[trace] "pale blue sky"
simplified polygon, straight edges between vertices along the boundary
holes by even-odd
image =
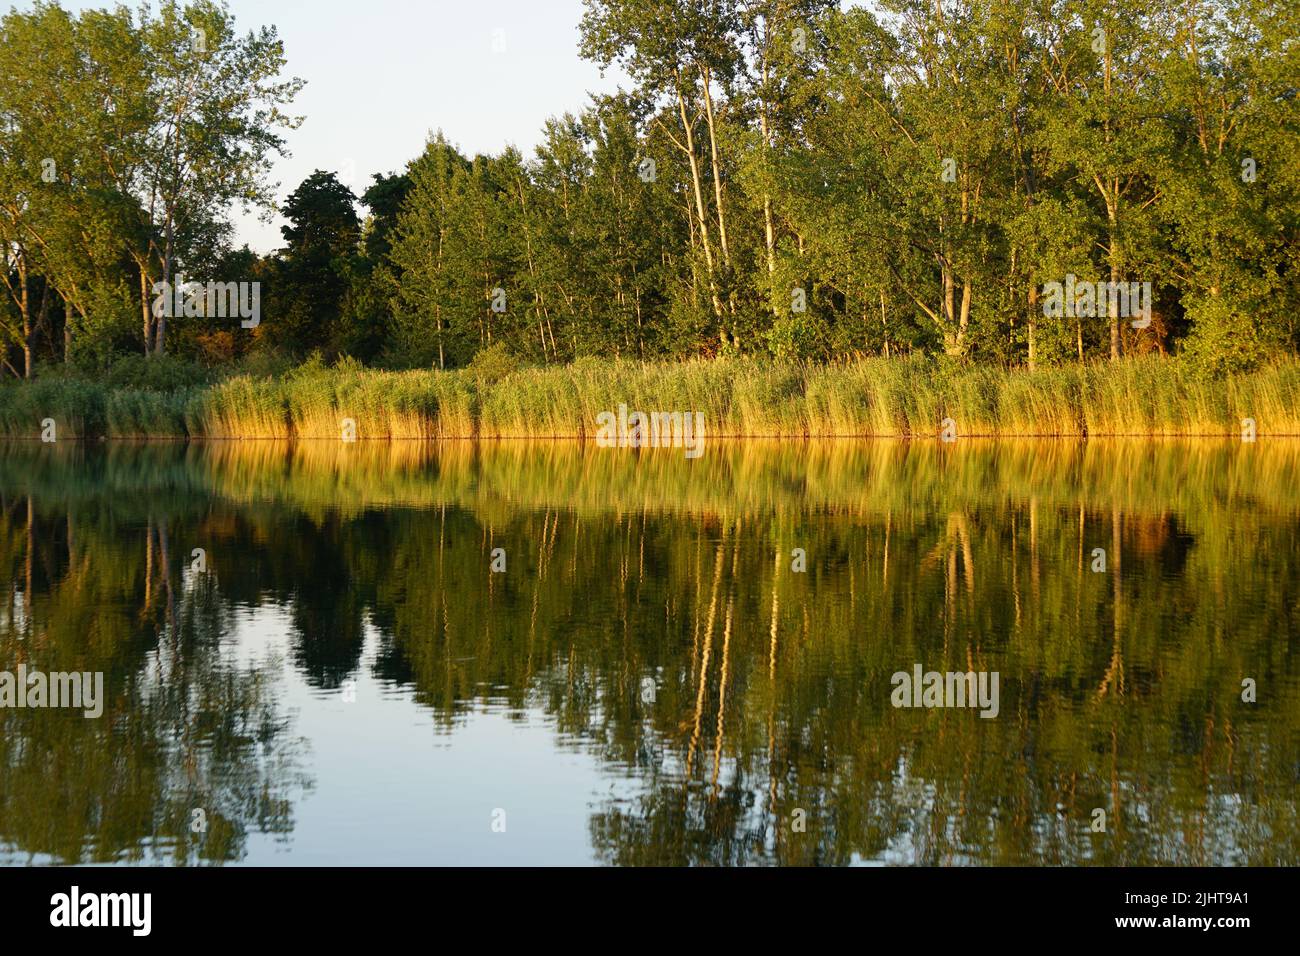
[[[308,82],[296,102],[305,124],[288,136],[292,156],[275,169],[283,197],[316,168],[336,171],[359,194],[374,173],[399,170],[420,153],[430,132],[440,129],[466,152],[495,152],[512,143],[531,155],[547,117],[584,107],[591,91],[617,87],[613,72],[602,81],[597,65],[581,60],[577,49],[582,0],[231,0],[229,5],[242,29],[271,22],[284,40],[289,72]],[[248,219],[241,221],[240,236],[261,252],[281,245],[278,222],[269,226]],[[505,52],[494,52],[494,38],[500,29]]]
[[[512,143],[531,156],[547,117],[584,108],[590,91],[614,91],[622,75],[612,70],[603,81],[596,65],[580,59],[577,49],[582,0],[227,0],[240,33],[264,24],[275,24],[285,45],[287,73],[308,81],[294,108],[306,121],[287,136],[291,157],[278,162],[273,175],[280,201],[316,168],[335,171],[359,194],[375,172],[395,172],[420,153],[429,132],[440,129],[465,152],[497,152]],[[281,246],[278,215],[270,225],[237,213],[237,240],[265,253]],[[115,7],[111,0],[64,0],[65,9]],[[504,52],[494,52],[494,34],[503,30]]]

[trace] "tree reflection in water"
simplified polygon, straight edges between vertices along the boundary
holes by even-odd
[[[717,444],[703,459],[558,444],[397,443],[347,446],[325,442],[53,449],[12,445],[0,451],[0,556],[11,577],[0,637],[4,666],[105,670],[111,703],[99,722],[65,712],[1,711],[0,840],[19,851],[64,860],[237,860],[250,832],[291,833],[293,799],[308,785],[303,746],[276,695],[274,662],[241,660],[230,644],[238,614],[272,606],[288,610],[291,664],[310,686],[333,691],[362,667],[402,690],[448,733],[487,699],[547,719],[560,746],[581,748],[635,783],[634,794],[597,800],[589,834],[596,860],[622,864],[811,864],[861,861],[1001,864],[1298,863],[1300,746],[1298,447],[1291,443],[1147,442]],[[889,675],[919,663],[936,670],[1000,672],[1000,716],[985,721],[973,710],[894,710]],[[211,573],[188,571],[191,547],[208,549]],[[193,807],[208,808],[205,838],[189,832]],[[488,573],[494,547],[510,555],[507,574]],[[1245,677],[1260,682],[1258,703],[1241,701]],[[1089,829],[1096,808],[1107,812],[1106,832]],[[807,572],[793,570],[792,549],[806,550]],[[1094,548],[1106,550],[1106,572],[1092,571]],[[369,629],[379,636],[374,655],[361,653]]]

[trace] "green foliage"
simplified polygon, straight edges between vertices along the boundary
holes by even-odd
[[[582,55],[628,72],[632,88],[547,121],[535,154],[466,155],[439,131],[401,172],[375,175],[360,201],[330,171],[316,170],[285,201],[285,248],[270,256],[227,250],[226,200],[268,200],[264,172],[294,119],[280,113],[300,84],[276,79],[284,53],[272,30],[238,40],[227,11],[204,0],[135,17],[124,8],[74,15],[48,4],[0,20],[0,67],[23,82],[0,87],[0,237],[11,251],[0,344],[12,375],[57,358],[100,372],[147,337],[159,352],[161,321],[141,316],[141,288],[166,275],[262,282],[263,322],[254,330],[170,321],[169,341],[182,356],[220,366],[268,349],[298,359],[315,349],[393,370],[464,369],[489,348],[532,365],[562,365],[584,356],[639,360],[764,357],[791,362],[940,355],[995,368],[1061,369],[1097,360],[1183,352],[1207,376],[1244,372],[1296,354],[1300,344],[1300,150],[1300,74],[1294,49],[1300,13],[1284,0],[1217,0],[1191,21],[1172,0],[948,4],[940,17],[930,0],[884,0],[871,9],[824,0],[742,3],[731,0],[589,0],[580,26]],[[1047,315],[1044,286],[1071,275],[1088,282],[1151,283],[1152,322],[1133,326],[1127,314]],[[181,104],[181,130],[154,153],[162,92],[192,85],[221,116],[202,124]],[[208,59],[181,56],[180,39],[198,26],[215,46]],[[991,417],[991,398],[970,372],[967,399],[979,421]],[[175,180],[163,175],[178,150],[206,159]],[[55,161],[55,181],[29,188],[44,158]],[[103,76],[111,78],[112,110],[100,103]],[[808,311],[792,309],[793,290],[804,290]]]
[[[0,240],[7,252],[0,277],[18,313],[0,312],[0,346],[7,361],[21,351],[21,375],[32,375],[36,356],[101,368],[126,351],[165,352],[168,319],[151,311],[155,283],[209,275],[229,242],[231,204],[269,207],[272,187],[267,178],[274,156],[285,151],[281,132],[299,121],[283,112],[302,84],[280,78],[284,50],[272,27],[240,34],[226,6],[213,0],[164,0],[155,5],[69,12],[55,3],[38,3],[29,11],[11,10],[0,19],[0,193]],[[182,334],[182,349],[200,349],[194,336]]]
[[[1192,323],[1192,331],[1186,343],[1185,351],[1189,360],[1209,374],[1220,375],[1248,370],[1259,365],[1286,348],[1285,328],[1275,322],[1271,323],[1268,311],[1261,302],[1259,308],[1234,306],[1230,300],[1220,296],[1193,299],[1188,310]]]
[[[113,389],[133,388],[156,392],[179,391],[207,384],[215,378],[213,370],[205,365],[174,356],[146,357],[142,355],[129,355],[119,359],[108,368],[101,378],[102,383]]]
[[[477,353],[465,370],[475,381],[487,385],[492,385],[521,368],[523,363],[509,348],[505,343],[499,342]]]
[[[765,337],[772,355],[779,360],[825,359],[829,353],[829,328],[825,320],[803,313],[775,319]]]

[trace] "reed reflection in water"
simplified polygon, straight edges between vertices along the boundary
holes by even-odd
[[[1221,441],[712,443],[703,458],[566,443],[235,443],[0,446],[0,558],[9,578],[0,609],[0,670],[104,671],[108,700],[98,721],[67,711],[0,709],[0,854],[9,861],[737,864],[857,863],[1172,864],[1300,863],[1299,443],[1261,441],[1252,445]],[[894,708],[891,674],[923,669],[999,673],[1000,710]],[[506,572],[489,570],[495,548],[505,549]],[[491,830],[496,809],[507,813],[506,833]],[[1258,686],[1254,703],[1241,699],[1247,677]]]

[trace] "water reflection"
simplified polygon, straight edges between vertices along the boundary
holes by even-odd
[[[1296,497],[1300,444],[1173,442],[715,444],[701,460],[562,444],[243,444],[0,447],[0,555],[9,577],[0,617],[0,669],[105,670],[110,703],[98,722],[71,712],[0,710],[0,839],[9,859],[228,861],[316,859],[362,862],[499,862],[503,848],[537,840],[531,862],[588,860],[613,864],[1014,863],[1300,863],[1297,785],[1300,781],[1300,526]],[[999,672],[1000,716],[988,721],[971,709],[894,709],[890,676],[919,664],[927,670]],[[512,786],[512,829],[494,835],[488,820]],[[492,549],[506,549],[506,573],[489,572]],[[207,833],[191,831],[193,808],[206,808]],[[193,570],[192,548],[204,548],[208,571]],[[1244,679],[1257,682],[1257,702],[1242,702]],[[794,548],[806,551],[807,572],[795,571]],[[330,822],[297,827],[296,812]]]
[[[0,611],[0,671],[102,671],[108,700],[99,719],[85,719],[80,710],[0,708],[0,859],[43,859],[56,862],[223,862],[241,858],[248,831],[285,835],[292,828],[291,795],[307,784],[299,765],[302,742],[294,738],[275,698],[275,662],[239,660],[223,637],[230,627],[231,605],[212,580],[188,574],[174,543],[190,517],[165,506],[143,520],[118,514],[108,498],[64,504],[59,495],[9,494],[0,497],[0,560],[10,576]]]

